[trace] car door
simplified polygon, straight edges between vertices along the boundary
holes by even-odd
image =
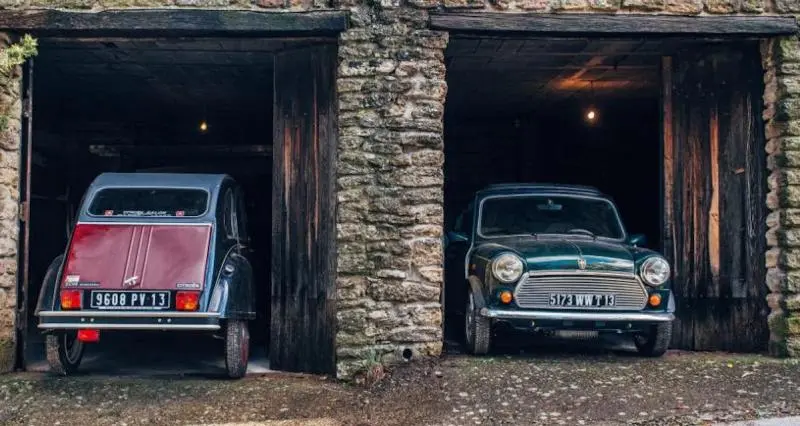
[[[444,301],[446,314],[463,314],[464,306],[466,299],[466,283],[465,270],[466,256],[471,244],[474,212],[473,203],[472,203],[459,215],[452,230],[446,233],[444,242],[445,260],[445,297]]]

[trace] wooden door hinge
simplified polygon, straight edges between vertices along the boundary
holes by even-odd
[[[19,216],[21,221],[27,223],[29,220],[29,201],[25,201],[20,203],[19,210]]]
[[[32,115],[32,105],[31,98],[29,97],[25,97],[22,101],[22,113],[24,118],[29,119]]]

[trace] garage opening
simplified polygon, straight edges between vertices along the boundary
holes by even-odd
[[[644,234],[643,246],[663,253],[673,263],[673,286],[680,311],[673,336],[673,346],[688,349],[716,348],[758,350],[766,343],[766,320],[762,268],[757,265],[746,271],[733,265],[746,263],[745,252],[759,257],[765,251],[757,230],[746,230],[744,215],[763,217],[763,199],[744,201],[763,193],[765,161],[758,147],[764,147],[760,119],[762,86],[758,47],[755,43],[697,39],[689,41],[675,38],[540,38],[520,36],[488,36],[472,34],[452,34],[445,56],[448,82],[445,123],[445,231],[453,230],[459,217],[480,189],[499,183],[545,183],[593,186],[614,200],[628,234]],[[452,289],[464,280],[464,256],[457,250],[446,253],[445,332],[447,343],[456,346],[463,341],[465,292]],[[743,340],[732,329],[726,338],[714,333],[721,327],[727,328],[738,322],[754,330]],[[728,313],[735,310],[749,315],[748,321]]]
[[[46,38],[40,40],[40,53],[36,59],[33,86],[33,128],[31,164],[29,318],[26,358],[27,369],[46,369],[43,340],[33,316],[40,286],[49,263],[64,251],[80,200],[90,182],[101,172],[138,172],[227,173],[242,186],[246,203],[247,227],[251,239],[249,256],[254,272],[257,319],[250,324],[251,342],[250,371],[268,367],[271,306],[273,101],[274,57],[282,51],[301,48],[320,41],[255,38],[202,38],[102,39]],[[121,372],[152,367],[162,372],[173,367],[183,373],[225,365],[221,340],[182,333],[148,333],[116,332],[102,333],[100,343],[88,347],[81,370]]]

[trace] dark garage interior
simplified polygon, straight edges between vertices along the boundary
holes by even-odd
[[[759,351],[766,347],[767,329],[763,263],[750,261],[764,256],[764,200],[766,188],[762,111],[763,73],[757,42],[694,38],[538,38],[478,36],[474,34],[452,34],[446,53],[448,93],[445,117],[445,230],[451,230],[455,219],[479,189],[494,183],[534,182],[594,185],[615,200],[627,231],[646,235],[645,247],[661,252],[673,265],[672,283],[677,319],[673,326],[672,347],[693,350]],[[445,343],[457,347],[463,335],[457,294],[445,288]]]
[[[455,219],[472,199],[476,191],[490,184],[526,182],[591,185],[615,199],[628,233],[645,233],[649,248],[660,249],[661,191],[661,125],[660,72],[663,43],[640,40],[565,39],[524,39],[453,36],[446,51],[448,90],[445,124],[445,229],[451,229]],[[461,327],[457,318],[447,314],[445,332],[449,342],[461,341]]]
[[[42,339],[32,316],[44,272],[52,259],[64,251],[71,222],[86,187],[100,172],[128,172],[139,171],[216,173],[228,173],[243,186],[246,202],[259,318],[251,323],[251,368],[265,358],[269,334],[269,302],[271,226],[273,55],[292,43],[276,39],[42,39],[35,65],[33,106],[34,120],[31,189],[30,323],[26,357],[29,370],[44,367]],[[164,366],[163,353],[141,348],[153,345],[177,352],[176,365],[182,369],[208,361],[222,366],[222,341],[188,336],[176,339],[174,334],[144,333],[106,333],[98,344],[88,346],[82,370],[101,371],[113,361],[126,366]],[[110,364],[109,370],[120,372],[120,365]]]

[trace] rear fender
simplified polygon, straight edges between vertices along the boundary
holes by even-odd
[[[222,319],[236,319],[251,320],[256,318],[252,273],[252,268],[249,262],[244,256],[232,252],[227,255],[222,264],[222,268],[215,283],[209,303],[208,312],[219,312]],[[228,266],[234,267],[232,272],[225,271]]]
[[[49,266],[44,277],[38,299],[34,314],[38,316],[39,312],[44,311],[56,310],[56,303],[58,299],[57,294],[59,279],[63,265],[65,256],[62,254],[54,259]]]

